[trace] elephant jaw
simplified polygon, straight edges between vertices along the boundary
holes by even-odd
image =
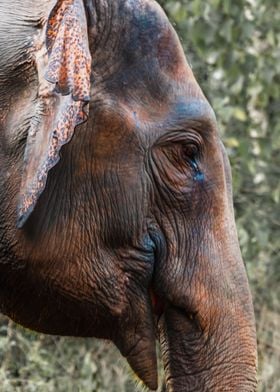
[[[127,353],[123,352],[122,353],[135,373],[144,384],[151,390],[157,390],[158,386],[157,358],[156,356],[155,341],[151,336],[142,336],[135,339],[135,343]]]
[[[117,338],[113,340],[123,356],[125,357],[132,369],[142,382],[151,390],[158,390],[158,384],[157,358],[156,349],[156,336],[157,324],[163,314],[165,305],[163,300],[158,297],[151,288],[149,291],[149,295],[143,295],[143,298],[139,298],[137,305],[137,313],[130,317],[129,325],[125,324],[119,326]]]
[[[130,316],[116,327],[116,337],[112,339],[124,357],[125,357],[132,369],[142,382],[151,390],[157,390],[158,386],[157,358],[156,349],[156,340],[154,319],[151,301],[149,295],[142,293],[138,298],[136,308]]]

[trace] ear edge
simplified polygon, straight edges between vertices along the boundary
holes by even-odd
[[[41,195],[44,191],[47,183],[48,177],[48,173],[57,165],[61,158],[61,151],[62,147],[70,142],[74,134],[75,128],[87,121],[88,115],[86,111],[86,107],[89,102],[83,102],[81,109],[83,114],[79,113],[79,117],[74,127],[73,132],[70,132],[68,137],[64,140],[59,142],[57,149],[57,153],[55,158],[50,162],[46,162],[47,168],[47,172],[40,181],[41,184],[39,188],[36,186],[39,182],[38,177],[34,180],[30,190],[29,188],[24,194],[21,194],[19,200],[17,208],[17,217],[16,226],[18,229],[22,229],[27,221],[34,210]],[[52,132],[52,137],[55,137],[54,133],[55,131]],[[26,208],[23,206],[27,205],[28,202],[28,207]],[[36,190],[33,189],[36,188]]]
[[[56,87],[47,93],[51,96],[61,96],[66,113],[72,110],[72,118],[68,120],[69,132],[62,131],[62,138],[58,139],[56,145],[55,154],[51,150],[52,156],[50,157],[51,142],[57,138],[56,129],[59,125],[59,120],[55,126],[49,130],[50,133],[48,145],[46,146],[47,152],[43,161],[39,158],[37,159],[38,165],[37,169],[30,181],[30,174],[26,172],[34,169],[34,159],[30,158],[30,152],[36,150],[36,132],[45,131],[44,124],[38,124],[29,136],[24,157],[24,172],[21,185],[19,201],[17,207],[17,220],[16,225],[18,229],[22,229],[33,211],[39,198],[43,192],[46,186],[49,171],[59,162],[61,153],[61,148],[72,139],[76,127],[84,123],[88,118],[88,104],[90,100],[91,70],[91,57],[88,45],[87,26],[85,12],[84,10],[79,10],[81,11],[75,19],[76,23],[85,24],[79,29],[77,27],[75,31],[81,32],[83,37],[77,38],[76,43],[80,40],[84,41],[82,48],[84,51],[83,61],[77,64],[73,61],[70,65],[75,67],[76,74],[72,79],[70,78],[67,88],[60,81],[50,70],[49,66],[52,54],[52,49],[48,34],[46,39],[48,56],[49,57],[47,69],[45,73],[45,80]],[[69,7],[81,7],[83,4],[82,0],[66,0],[65,4]],[[75,90],[74,82],[80,79],[80,66],[84,74],[82,87]],[[59,0],[51,12],[49,20],[54,15],[57,8],[64,3]],[[59,76],[59,69],[60,63],[56,63],[57,69]],[[58,108],[58,112],[53,114],[56,121],[57,113],[60,113]],[[73,70],[70,69],[70,75],[73,74]],[[67,56],[63,59],[67,62]],[[40,99],[44,102],[44,96]],[[75,61],[79,59],[74,57]],[[47,29],[50,27],[48,23]]]

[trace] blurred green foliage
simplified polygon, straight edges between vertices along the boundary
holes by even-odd
[[[280,391],[280,351],[280,238],[280,122],[277,117],[280,110],[280,2],[276,0],[180,0],[162,0],[158,1],[165,9],[179,34],[189,61],[199,83],[215,110],[223,139],[232,163],[235,206],[240,243],[247,268],[253,294],[257,318],[260,361],[260,391]],[[0,385],[3,392],[16,391],[57,391],[128,392],[137,390],[135,384],[129,380],[127,367],[114,349],[105,344],[91,340],[77,340],[39,336],[14,327],[2,317],[0,332]]]
[[[123,391],[134,392],[136,385],[127,364],[116,349],[109,343],[91,339],[66,338],[41,335],[23,329],[5,318],[0,317],[0,392],[7,392],[119,392]]]

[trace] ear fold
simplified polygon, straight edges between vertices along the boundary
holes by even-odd
[[[28,134],[18,208],[18,216],[17,225],[20,229],[29,217],[45,187],[48,172],[59,160],[59,154],[61,147],[69,141],[73,135],[75,127],[86,120],[85,107],[90,98],[90,88],[91,58],[89,49],[86,18],[83,0],[59,0],[51,12],[46,27],[46,38],[47,54],[37,56],[37,63],[39,84],[38,99],[35,116],[32,120]],[[40,75],[45,74],[45,81]]]

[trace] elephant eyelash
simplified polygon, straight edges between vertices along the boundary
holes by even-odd
[[[192,178],[196,181],[203,181],[205,179],[205,175],[204,174],[200,169],[198,164],[196,160],[192,160],[191,159],[190,164],[194,172],[194,177]]]
[[[190,162],[190,164],[192,168],[195,172],[198,172],[199,171],[199,167],[197,161],[195,159],[191,159]]]

